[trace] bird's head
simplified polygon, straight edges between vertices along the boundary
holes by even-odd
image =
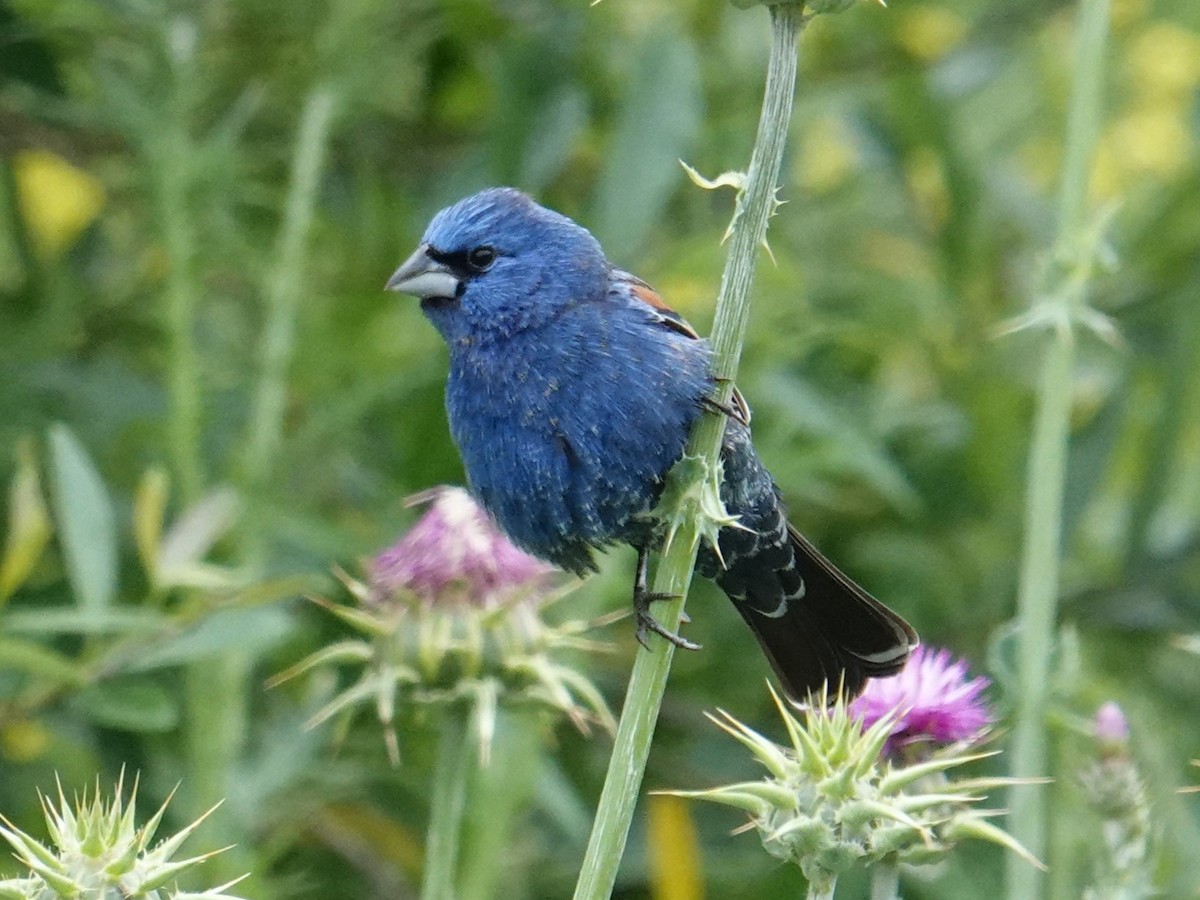
[[[551,320],[571,305],[601,296],[606,289],[609,266],[599,245],[588,231],[564,216],[541,207],[524,194],[511,188],[492,188],[473,195],[436,213],[416,250],[387,282],[386,289],[420,297],[422,309],[449,343],[467,345],[503,339]]]

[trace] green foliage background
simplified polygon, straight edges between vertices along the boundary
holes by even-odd
[[[348,0],[107,0],[4,0],[0,14],[0,472],[6,483],[39,471],[57,537],[0,612],[0,811],[29,829],[37,822],[35,786],[81,786],[124,765],[142,771],[147,808],[181,780],[180,823],[224,796],[228,801],[197,842],[238,847],[210,865],[213,878],[252,869],[247,897],[411,897],[418,875],[434,743],[412,722],[403,767],[388,766],[376,725],[360,721],[337,743],[331,729],[303,728],[333,686],[318,679],[268,691],[263,681],[340,632],[302,593],[334,590],[327,571],[379,550],[412,521],[404,496],[463,476],[441,410],[446,353],[414,302],[380,289],[439,207],[483,185],[515,184],[592,228],[615,261],[648,279],[703,331],[711,317],[731,196],[690,186],[678,158],[710,175],[746,164],[757,114],[767,45],[766,13],[711,0]],[[912,621],[928,644],[952,647],[997,681],[990,694],[1003,718],[1012,673],[1010,644],[1037,333],[997,334],[1028,307],[1054,226],[1054,190],[1071,62],[1071,3],[899,0],[817,20],[802,40],[800,84],[781,210],[769,235],[775,263],[761,266],[741,385],[754,408],[756,441],[801,526],[827,553]],[[1187,761],[1200,754],[1200,664],[1179,637],[1200,631],[1200,14],[1192,0],[1116,0],[1107,88],[1108,112],[1092,186],[1115,261],[1094,292],[1121,337],[1114,346],[1082,333],[1067,495],[1068,536],[1053,736],[1051,895],[1078,896],[1098,829],[1072,778],[1089,754],[1088,717],[1107,698],[1125,706],[1154,804],[1159,882],[1169,897],[1200,894],[1200,809],[1175,791],[1198,777]],[[677,656],[647,786],[694,788],[753,776],[752,764],[700,714],[720,705],[756,727],[772,728],[760,654],[719,592],[704,584],[689,608],[704,652]],[[508,832],[500,896],[564,897],[574,881],[609,744],[560,728],[551,747],[511,756],[512,781],[533,783],[533,806]],[[692,808],[709,897],[795,896],[803,881],[767,858],[728,810]],[[906,897],[987,897],[1003,877],[999,851],[965,847],[953,867],[906,885]],[[325,151],[310,206],[287,207],[302,115],[322,101],[332,114],[307,146]],[[622,550],[575,595],[569,613],[585,618],[626,604],[632,559]],[[288,349],[279,443],[253,444],[247,435],[271,418],[256,401],[271,340]],[[619,896],[687,897],[653,886],[646,860],[672,853],[636,826]],[[134,532],[153,529],[159,500],[188,540],[166,580]],[[586,664],[615,707],[636,646],[625,621],[608,629],[616,653]],[[313,225],[299,246],[282,237],[309,210]]]

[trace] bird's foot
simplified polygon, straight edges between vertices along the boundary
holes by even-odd
[[[750,411],[742,395],[735,388],[730,403],[724,403],[711,396],[705,395],[700,400],[700,404],[706,411],[719,413],[746,426],[750,425]],[[717,381],[724,382],[729,379],[717,379]]]
[[[633,601],[636,620],[636,638],[648,650],[648,633],[653,632],[681,649],[692,650],[701,650],[701,645],[691,641],[668,629],[650,614],[650,607],[653,602],[678,599],[678,595],[668,593],[652,592],[644,590],[635,590]],[[685,624],[691,620],[684,612],[681,616],[681,622]]]
[[[701,405],[708,411],[721,413],[728,417],[740,420],[740,413],[730,405],[721,402],[715,398],[708,396],[703,396],[700,401]]]

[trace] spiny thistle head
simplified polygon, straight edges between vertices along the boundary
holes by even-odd
[[[893,677],[870,680],[863,692],[851,705],[851,713],[870,726],[885,718],[891,721],[891,730],[884,751],[893,757],[914,751],[920,752],[930,746],[977,741],[994,719],[982,694],[990,682],[984,677],[969,678],[967,662],[953,658],[947,649],[935,650],[921,646],[915,650],[903,670]]]
[[[442,487],[416,496],[411,502],[429,504],[424,514],[398,542],[369,562],[366,582],[338,572],[354,603],[320,602],[362,634],[322,649],[272,679],[276,684],[321,666],[348,665],[361,670],[358,679],[311,717],[310,726],[372,704],[382,725],[390,759],[399,762],[399,747],[394,726],[397,708],[466,704],[472,708],[481,758],[487,761],[499,704],[531,704],[568,717],[583,732],[594,721],[611,730],[614,721],[601,694],[585,676],[560,660],[564,652],[602,650],[605,646],[582,636],[593,624],[575,621],[552,625],[542,619],[542,610],[568,592],[551,584],[552,568],[513,546],[462,488]]]
[[[975,837],[1004,846],[1038,864],[1011,836],[987,820],[997,812],[976,807],[986,791],[1012,782],[1003,778],[949,779],[946,772],[990,754],[971,753],[965,745],[945,746],[921,761],[904,767],[890,762],[881,754],[894,730],[898,713],[885,714],[868,726],[841,700],[828,707],[825,696],[814,698],[800,719],[774,695],[791,744],[779,745],[723,712],[716,723],[750,750],[769,773],[764,780],[734,784],[705,791],[670,793],[731,805],[747,811],[769,854],[796,863],[814,888],[829,891],[839,875],[853,866],[878,862],[922,864],[943,860],[960,839]]]
[[[1101,819],[1101,833],[1097,846],[1095,882],[1084,892],[1084,900],[1097,900],[1108,897],[1137,898],[1156,896],[1149,850],[1152,830],[1150,805],[1145,787],[1129,748],[1130,729],[1124,714],[1116,703],[1109,702],[1100,707],[1094,719],[1093,728],[1097,754],[1096,760],[1079,774],[1085,797]]]
[[[57,807],[51,798],[42,794],[42,804],[53,847],[47,847],[4,818],[0,833],[14,849],[16,858],[30,870],[28,877],[0,880],[0,897],[9,900],[49,900],[84,897],[99,900],[241,900],[226,892],[242,878],[203,892],[180,891],[172,885],[181,874],[223,851],[216,851],[178,860],[173,858],[183,842],[205,819],[208,813],[179,832],[151,846],[170,796],[146,824],[138,828],[133,821],[137,789],[136,780],[127,803],[123,798],[123,771],[110,802],[103,801],[98,782],[90,799],[86,791],[72,807],[66,799],[59,784]]]

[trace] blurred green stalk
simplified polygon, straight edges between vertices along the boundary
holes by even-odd
[[[729,404],[749,316],[750,293],[759,251],[764,244],[768,221],[775,208],[775,198],[795,90],[798,38],[804,22],[803,3],[770,6],[772,41],[763,106],[746,182],[737,204],[729,250],[717,303],[711,342],[714,352],[713,372],[718,379],[718,401]],[[574,896],[575,900],[607,900],[612,894],[638,797],[675,646],[655,635],[650,635],[650,651],[637,653],[593,829]],[[700,538],[701,523],[694,520],[683,525],[658,564],[653,591],[679,597],[659,605],[662,625],[675,632],[679,626]],[[725,423],[723,414],[702,415],[692,434],[685,456],[703,458],[711,467],[717,464]]]
[[[197,300],[194,266],[195,249],[199,242],[190,207],[194,177],[193,161],[198,151],[189,131],[190,87],[195,76],[193,55],[187,42],[168,38],[172,81],[162,128],[148,140],[151,167],[157,177],[156,194],[168,266],[166,278],[166,319],[169,342],[168,371],[168,449],[184,507],[196,502],[204,485],[200,453],[201,409],[202,388],[199,382],[198,354],[194,335]]]
[[[535,791],[544,763],[545,732],[538,709],[501,706],[498,711],[495,733],[486,765],[472,766],[473,779],[468,787],[469,800],[461,830],[461,847],[456,900],[490,900],[503,895],[504,878],[511,869],[511,860],[521,816],[526,810]]]
[[[478,745],[468,739],[466,713],[453,708],[447,710],[442,720],[434,776],[430,815],[426,839],[421,896],[422,900],[459,900],[456,886],[460,839],[468,783],[472,770],[472,760],[478,758]]]
[[[282,438],[288,369],[292,358],[302,277],[306,269],[307,241],[314,215],[320,175],[336,103],[335,93],[328,86],[318,85],[309,94],[301,116],[283,222],[278,238],[275,259],[265,284],[265,320],[261,346],[260,372],[253,403],[245,461],[245,474],[251,491],[261,490],[270,472]]]
[[[885,862],[874,865],[871,870],[871,889],[870,900],[899,900],[900,896],[899,889],[899,870],[897,865]]]
[[[1073,327],[1086,307],[1088,281],[1095,251],[1087,214],[1087,187],[1102,116],[1101,100],[1110,0],[1081,0],[1078,17],[1077,51],[1068,120],[1054,257],[1047,269],[1038,302],[1044,304],[1054,326],[1049,332],[1042,362],[1027,481],[1025,535],[1018,593],[1018,680],[1012,753],[1012,775],[1019,779],[1039,778],[1047,773],[1046,709],[1056,622],[1062,530],[1062,510],[1069,436],[1076,343]],[[1011,834],[1037,858],[1046,858],[1046,812],[1043,792],[1017,788],[1011,796]],[[1041,895],[1041,871],[1012,856],[1006,865],[1009,900],[1030,900]]]

